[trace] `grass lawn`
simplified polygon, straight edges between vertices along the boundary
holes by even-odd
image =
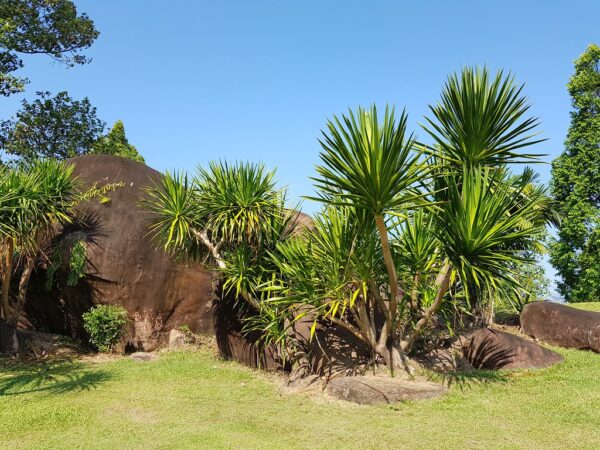
[[[600,312],[600,302],[587,302],[583,303],[571,303],[567,305],[570,306],[580,309],[590,311]]]
[[[159,360],[143,363],[124,358],[109,362],[95,363],[79,361],[16,367],[0,359],[0,448],[128,448],[411,448],[600,448],[600,355],[572,350],[557,350],[565,356],[565,363],[540,371],[508,372],[467,378],[453,384],[450,392],[440,399],[391,406],[367,407],[315,399],[300,395],[278,395],[276,384],[267,376],[234,363],[218,360],[206,351],[165,353]]]

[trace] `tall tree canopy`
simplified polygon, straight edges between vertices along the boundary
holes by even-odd
[[[589,301],[600,298],[600,46],[590,45],[585,52],[575,62],[575,71],[568,84],[568,88],[574,109],[571,113],[571,124],[565,144],[565,149],[561,156],[554,160],[552,168],[552,188],[556,201],[562,208],[564,216],[558,232],[558,239],[554,241],[551,247],[551,261],[562,279],[558,284],[559,291],[568,302]]]
[[[122,120],[117,120],[107,135],[100,137],[93,145],[92,153],[101,154],[107,154],[119,156],[137,161],[143,163],[145,162],[144,158],[139,154],[135,146],[131,145],[126,136],[124,126]]]
[[[65,159],[89,152],[92,146],[101,135],[106,124],[96,116],[96,108],[91,105],[89,99],[74,100],[65,92],[59,92],[54,98],[47,92],[41,92],[33,103],[23,99],[21,110],[17,112],[15,119],[4,122],[0,131],[0,149],[22,161],[29,162],[39,158],[50,158]]]
[[[24,65],[19,54],[45,54],[60,62],[70,66],[87,63],[89,59],[80,52],[91,46],[100,33],[95,29],[93,21],[84,13],[80,14],[71,0],[2,0],[0,4],[0,95],[7,96],[23,90],[27,80],[12,74]]]

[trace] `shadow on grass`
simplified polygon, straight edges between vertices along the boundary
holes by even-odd
[[[505,371],[479,370],[470,370],[468,371],[444,372],[431,372],[427,373],[427,378],[431,381],[444,384],[449,388],[454,385],[456,386],[462,391],[478,386],[505,383],[509,380],[509,373]]]
[[[94,368],[69,358],[54,358],[46,360],[27,362],[23,361],[5,360],[0,359],[0,397],[19,395],[37,392],[51,394],[62,394],[70,392],[87,391],[97,388],[100,384],[111,379],[112,375],[107,371]]]

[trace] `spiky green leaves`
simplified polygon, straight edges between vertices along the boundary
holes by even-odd
[[[474,283],[478,286],[495,287],[500,279],[510,279],[509,264],[523,259],[512,247],[521,239],[541,232],[544,226],[537,219],[538,196],[523,197],[524,183],[520,185],[509,182],[501,171],[477,168],[465,168],[461,179],[449,176],[445,179],[447,187],[444,200],[434,211],[434,219],[436,223],[436,234],[444,252],[449,258],[464,283]]]
[[[0,237],[9,237],[23,250],[33,249],[40,244],[36,242],[39,232],[48,229],[57,223],[65,223],[70,221],[70,212],[79,193],[77,180],[72,175],[73,167],[54,160],[36,161],[28,167],[11,170],[5,170],[0,179]]]
[[[274,171],[267,171],[262,164],[240,163],[230,165],[225,162],[211,162],[208,169],[198,168],[198,176],[195,181],[195,192],[198,197],[198,206],[200,215],[206,219],[206,227],[217,237],[228,242],[259,241],[263,233],[271,222],[273,216],[281,214],[282,209],[283,192],[276,187],[274,177]]]
[[[163,245],[165,250],[175,253],[184,249],[191,239],[190,226],[197,225],[199,219],[196,205],[187,175],[175,172],[164,174],[154,185],[146,189],[147,198],[142,201],[142,206],[150,213],[149,230],[155,241]]]
[[[522,93],[523,86],[517,86],[512,75],[505,76],[500,70],[493,79],[486,68],[482,69],[465,68],[460,75],[456,74],[449,77],[442,92],[440,103],[430,107],[433,118],[426,117],[427,125],[422,125],[426,132],[433,138],[436,145],[434,152],[446,161],[457,166],[474,167],[478,165],[495,166],[533,160],[542,155],[522,152],[522,150],[543,140],[534,138],[539,134],[534,131],[538,124],[538,118],[525,116],[530,107],[527,99]]]
[[[359,108],[356,114],[351,111],[340,120],[336,117],[328,123],[328,130],[320,141],[323,149],[320,155],[322,163],[316,167],[319,178],[313,178],[320,193],[317,200],[332,204],[348,204],[368,211],[375,215],[380,215],[407,204],[419,196],[413,188],[423,179],[424,167],[419,161],[419,153],[414,151],[414,138],[406,133],[407,115],[403,112],[397,121],[393,108],[387,108],[381,123],[375,105],[369,110]]]

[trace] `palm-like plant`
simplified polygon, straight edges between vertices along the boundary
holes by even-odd
[[[274,181],[274,172],[266,171],[263,166],[247,163],[228,164],[223,162],[212,162],[207,169],[198,168],[196,176],[190,180],[185,174],[166,174],[154,185],[146,188],[147,198],[142,204],[150,213],[149,228],[154,239],[168,251],[178,256],[197,258],[207,257],[220,271],[223,276],[223,288],[246,300],[254,308],[259,311],[261,294],[258,287],[265,282],[264,275],[269,273],[268,263],[265,259],[266,252],[291,233],[295,222],[295,212],[285,209],[285,192],[277,188]]]
[[[377,110],[374,105],[369,111],[359,108],[356,116],[351,110],[348,116],[343,116],[341,121],[336,117],[328,123],[328,133],[323,132],[321,159],[323,164],[317,167],[320,177],[314,179],[317,187],[321,192],[320,200],[331,205],[346,204],[372,215],[379,234],[383,256],[388,275],[390,294],[389,312],[386,316],[387,328],[391,331],[395,320],[401,293],[391,252],[385,214],[405,208],[423,196],[418,187],[425,177],[424,165],[420,161],[418,153],[414,151],[414,139],[406,133],[407,115],[403,112],[397,122],[394,110],[387,107],[381,124],[378,117]]]
[[[197,255],[207,251],[224,276],[224,285],[246,300],[257,310],[249,327],[262,333],[266,342],[286,347],[292,323],[307,315],[314,317],[313,331],[320,320],[340,325],[368,344],[391,368],[407,354],[448,298],[450,290],[468,295],[472,286],[493,290],[516,284],[509,269],[521,259],[522,241],[539,235],[546,221],[543,214],[548,203],[542,190],[532,187],[530,175],[510,176],[506,164],[535,157],[519,151],[535,143],[536,119],[521,119],[529,107],[510,77],[490,80],[487,71],[464,70],[462,78],[451,76],[427,130],[437,142],[431,149],[420,145],[406,131],[406,114],[397,117],[389,107],[381,119],[375,107],[330,120],[322,137],[321,164],[317,166],[317,199],[326,206],[302,234],[288,232],[295,221],[284,207],[284,194],[275,188],[272,175],[258,166],[213,164],[190,181],[183,175],[166,175],[158,185],[149,189],[145,204],[152,214],[151,231],[166,249],[178,254]]]
[[[79,195],[78,183],[72,174],[73,168],[55,160],[38,161],[27,167],[4,171],[0,180],[0,240],[1,244],[3,280],[2,287],[2,310],[4,319],[12,325],[16,324],[26,298],[27,286],[36,261],[41,255],[42,246],[56,225],[70,223],[72,210]],[[12,308],[9,299],[11,279],[15,267],[14,260],[16,254],[22,267],[16,304]]]
[[[442,305],[452,283],[463,288],[467,295],[469,286],[485,286],[490,289],[498,288],[500,280],[512,279],[507,268],[521,257],[514,249],[519,240],[540,232],[539,211],[541,196],[526,190],[526,185],[508,179],[503,165],[516,160],[518,148],[533,144],[529,134],[535,125],[534,118],[515,125],[527,108],[511,80],[488,82],[487,73],[466,70],[461,81],[450,78],[444,104],[435,110],[443,124],[435,128],[442,136],[426,166],[412,138],[407,136],[405,114],[396,123],[392,109],[387,111],[379,124],[375,107],[331,121],[322,141],[321,165],[317,167],[316,187],[321,191],[317,198],[334,209],[342,207],[369,214],[375,223],[376,235],[361,230],[350,242],[335,240],[344,233],[331,233],[323,240],[323,230],[332,230],[330,218],[322,223],[317,219],[315,234],[309,238],[311,253],[318,253],[317,248],[326,248],[325,241],[338,247],[342,255],[337,264],[333,259],[337,253],[331,249],[320,252],[328,263],[323,266],[315,259],[309,259],[320,279],[312,282],[321,287],[309,295],[308,278],[294,273],[294,263],[288,258],[279,263],[281,272],[288,277],[289,291],[296,301],[303,296],[323,318],[343,325],[362,338],[393,367],[412,347],[416,339]],[[360,265],[351,259],[367,236],[377,239],[382,261],[366,256],[366,252],[359,252],[361,258],[371,264],[370,270],[357,271]],[[358,230],[358,222],[349,222],[351,215],[344,214],[345,227]],[[378,312],[387,319],[382,327],[373,329]],[[377,270],[383,266],[387,275],[383,281]],[[429,193],[422,190],[425,185],[434,187]],[[422,211],[409,212],[417,205]]]

